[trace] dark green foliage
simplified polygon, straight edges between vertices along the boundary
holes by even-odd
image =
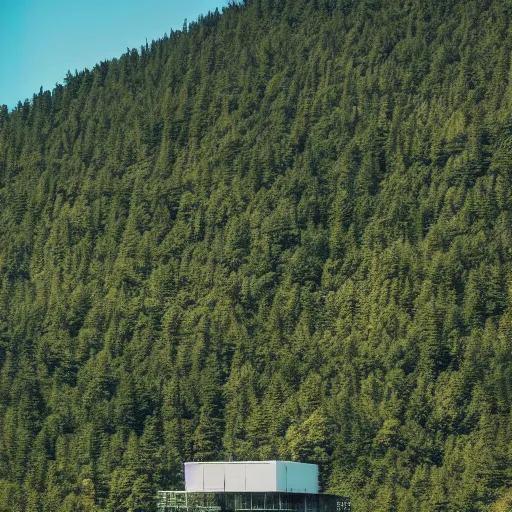
[[[208,15],[161,40],[65,78],[65,85],[36,94],[10,112],[0,108],[0,512],[151,511],[156,490],[181,486],[183,460],[286,458],[320,463],[323,489],[352,496],[356,511],[510,511],[512,480],[512,304],[510,296],[512,253],[512,5],[511,1],[248,0]]]

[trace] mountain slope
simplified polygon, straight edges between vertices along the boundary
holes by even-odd
[[[183,460],[283,458],[320,463],[323,489],[352,496],[355,511],[463,511],[506,510],[511,488],[512,306],[509,292],[512,251],[512,5],[511,1],[295,0],[252,0],[206,16],[181,31],[87,71],[66,77],[65,83],[0,116],[0,511],[152,511],[155,490],[180,486]]]

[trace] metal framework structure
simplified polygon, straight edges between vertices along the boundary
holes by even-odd
[[[324,494],[284,493],[280,492],[237,493],[225,492],[216,492],[158,491],[158,512],[275,512],[279,511],[286,512],[351,512],[350,498]]]

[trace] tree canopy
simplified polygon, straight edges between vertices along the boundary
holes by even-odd
[[[322,490],[351,496],[356,512],[405,512],[509,510],[512,493],[512,56],[512,2],[508,0],[247,0],[204,16],[180,30],[91,69],[67,74],[64,85],[38,93],[11,111],[0,108],[0,512],[143,512],[154,510],[156,490],[181,487],[184,460],[257,459],[279,458],[319,463]]]

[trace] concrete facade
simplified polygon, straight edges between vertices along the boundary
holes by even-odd
[[[314,464],[309,464],[285,461],[246,461],[242,462],[185,462],[185,487],[187,492],[279,492],[315,494],[319,493],[318,480],[318,466]]]

